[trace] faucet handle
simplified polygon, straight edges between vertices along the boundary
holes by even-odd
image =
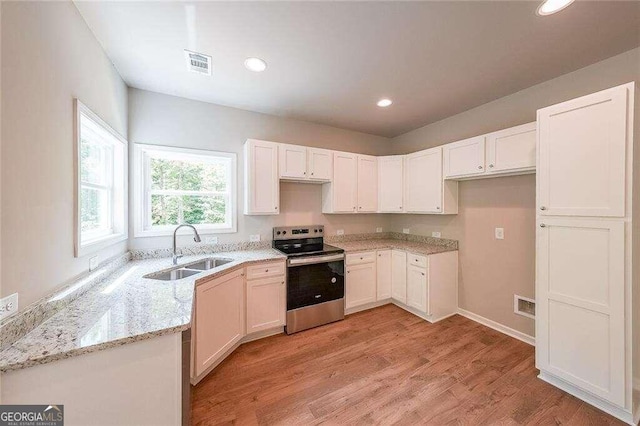
[[[179,259],[181,258],[185,255],[179,254],[181,255],[175,254],[173,254],[173,264],[176,265],[177,265],[178,258]]]

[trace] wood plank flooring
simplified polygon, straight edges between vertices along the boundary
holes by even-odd
[[[425,424],[439,425],[452,424],[478,425],[483,424],[519,425],[528,424],[608,425],[622,423],[572,396],[538,379],[535,367],[533,347],[460,316],[455,316],[433,325],[393,305],[386,306],[348,316],[346,320],[289,336],[279,335],[243,345],[192,390],[192,421],[195,426],[226,424],[252,425]]]

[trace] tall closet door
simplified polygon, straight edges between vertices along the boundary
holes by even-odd
[[[536,366],[540,369],[551,373],[618,406],[625,407],[625,225],[624,220],[602,219],[551,218],[540,217],[538,221],[537,249],[536,322]]]
[[[561,216],[623,217],[625,213],[625,152],[627,143],[628,119],[627,106],[629,94],[629,84],[603,91],[539,110],[538,117],[539,150],[538,177],[538,207],[541,215]]]

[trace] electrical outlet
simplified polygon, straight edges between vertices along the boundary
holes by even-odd
[[[410,229],[408,228],[403,228],[403,232],[404,234],[408,234],[410,233]]]
[[[337,231],[337,235],[344,235],[344,230],[342,229],[338,229]]]
[[[441,238],[441,232],[439,232],[435,231],[431,233],[431,236],[435,238]]]
[[[254,235],[250,235],[250,242],[259,242],[261,238],[260,234],[252,234]]]
[[[91,271],[95,270],[98,266],[99,262],[98,256],[94,256],[89,259],[89,270]]]
[[[0,300],[0,320],[11,316],[15,314],[18,310],[18,293],[15,293]]]
[[[495,228],[495,239],[502,240],[504,239],[504,228]]]
[[[205,240],[206,244],[217,244],[218,242],[218,237],[212,236],[208,236],[210,237],[206,237]]]
[[[380,233],[383,232],[383,228],[381,227],[377,227],[376,229],[376,233]]]

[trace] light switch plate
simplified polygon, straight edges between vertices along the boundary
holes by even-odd
[[[499,240],[503,240],[504,238],[504,228],[495,228],[495,238]]]
[[[89,259],[89,270],[91,271],[95,270],[98,266],[99,262],[98,256],[94,256]]]
[[[218,242],[218,237],[213,236],[209,236],[208,238],[207,236],[205,240],[206,244],[217,244]]]
[[[377,227],[376,230],[377,233],[379,233],[383,232],[383,228],[381,227]]]
[[[403,233],[405,234],[409,234],[410,232],[410,228],[403,228]]]
[[[260,235],[261,234],[252,234],[254,235],[250,235],[250,242],[259,242],[261,238]]]
[[[342,229],[338,229],[337,231],[337,235],[344,235],[344,230]]]
[[[441,232],[439,232],[433,231],[435,232],[432,232],[431,236],[435,238],[441,238]]]
[[[18,293],[14,293],[0,300],[0,320],[11,316],[18,312]]]

